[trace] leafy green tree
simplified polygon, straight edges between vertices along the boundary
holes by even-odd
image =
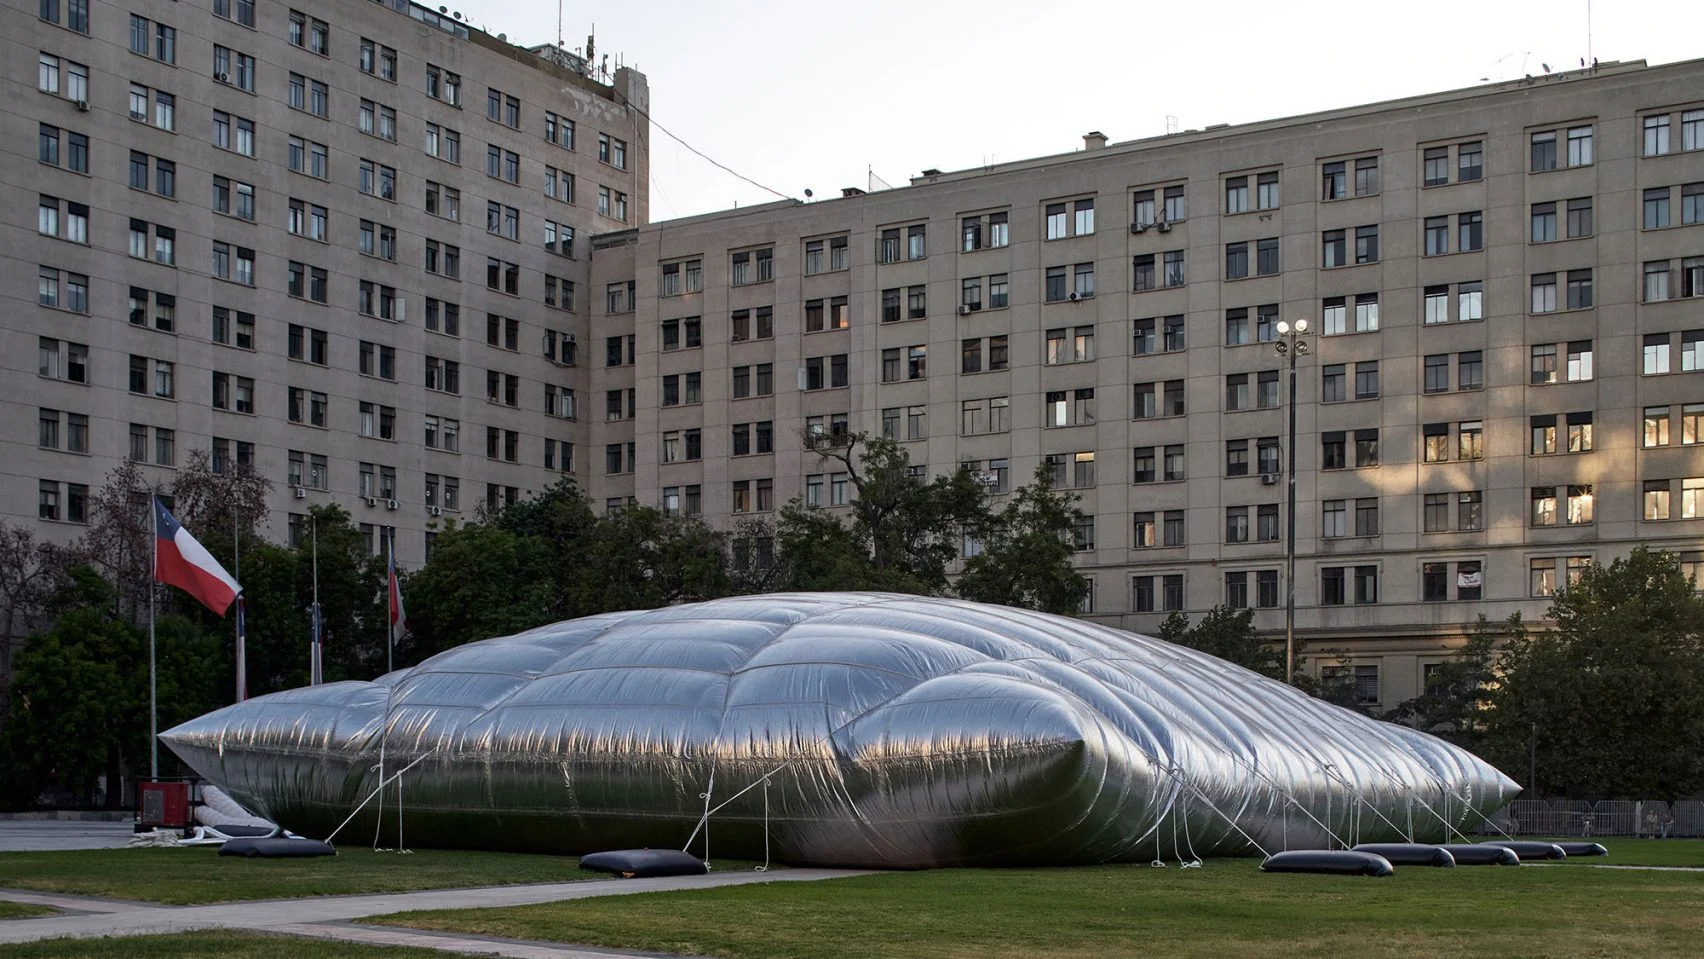
[[[782,510],[775,537],[787,570],[787,586],[798,590],[869,589],[937,596],[947,591],[948,568],[958,557],[965,534],[984,539],[990,519],[987,492],[965,469],[927,481],[912,474],[908,452],[896,442],[859,433],[824,437],[807,436],[805,443],[825,461],[836,463],[847,475],[856,497],[849,503],[850,523],[836,531],[840,519],[794,503]]]
[[[1694,795],[1704,789],[1704,603],[1673,554],[1641,547],[1609,564],[1589,566],[1577,581],[1558,592],[1548,612],[1556,628],[1517,635],[1509,642],[1500,662],[1501,682],[1492,694],[1485,732],[1487,756],[1507,771],[1536,770],[1536,781],[1526,785],[1539,795],[1641,798]]]
[[[1075,493],[1053,490],[1049,470],[1042,464],[1036,470],[1034,482],[1017,490],[1008,504],[990,523],[982,551],[967,561],[955,588],[962,599],[1009,605],[1061,614],[1075,614],[1088,596],[1090,584],[1072,565],[1074,550],[1071,538],[1076,523],[1082,518]]]
[[[436,653],[476,640],[507,635],[563,618],[564,606],[553,567],[554,557],[548,540],[516,533],[497,525],[451,525],[437,536],[429,562],[411,573],[403,584],[412,634],[406,660],[415,663]]]
[[[481,523],[449,526],[436,537],[431,560],[404,581],[413,636],[405,657],[410,663],[469,641],[513,633],[560,620],[622,609],[642,609],[727,595],[736,589],[730,579],[728,537],[695,518],[671,517],[652,507],[630,507],[597,515],[587,497],[566,478],[534,497],[505,506]]]
[[[116,590],[91,567],[77,567],[51,602],[52,626],[30,637],[18,658],[10,695],[12,712],[2,735],[11,802],[27,802],[44,789],[69,794],[77,802],[88,802],[101,775],[107,776],[109,807],[129,798],[117,788],[124,774],[139,775],[149,768],[149,679],[147,630],[118,613]],[[156,621],[159,726],[163,730],[222,704],[217,682],[224,669],[217,642],[188,617],[167,614]],[[163,774],[176,767],[169,751],[161,753]]]
[[[1188,614],[1175,611],[1163,621],[1159,631],[1160,639],[1199,650],[1274,679],[1282,679],[1284,670],[1284,654],[1281,647],[1276,648],[1261,639],[1252,624],[1253,612],[1251,608],[1235,609],[1221,604],[1209,610],[1196,625],[1191,626]]]
[[[1403,702],[1386,712],[1382,718],[1432,733],[1471,750],[1479,749],[1497,678],[1497,643],[1500,638],[1520,639],[1527,629],[1518,611],[1503,623],[1493,623],[1481,614],[1469,632],[1465,644],[1450,657],[1431,669],[1422,695]]]

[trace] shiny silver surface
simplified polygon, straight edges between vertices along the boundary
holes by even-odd
[[[1519,788],[1480,759],[1432,736],[1359,716],[1202,653],[1075,619],[953,600],[871,593],[770,594],[584,618],[460,647],[370,683],[347,682],[281,692],[216,711],[164,733],[162,739],[193,768],[254,812],[307,836],[326,836],[377,787],[381,746],[387,773],[420,759],[401,781],[409,844],[579,853],[645,846],[702,849],[706,836],[717,857],[763,858],[801,864],[902,867],[1130,861],[1324,846],[1335,841],[1444,840],[1473,829]],[[373,805],[350,825],[353,836],[372,834]],[[394,788],[386,801],[386,831],[394,824]]]

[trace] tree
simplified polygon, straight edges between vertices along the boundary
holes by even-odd
[[[1210,609],[1195,626],[1191,627],[1188,615],[1179,611],[1170,614],[1160,627],[1159,636],[1164,640],[1204,652],[1274,679],[1282,679],[1284,671],[1284,653],[1260,639],[1252,624],[1253,612],[1251,608],[1235,609],[1222,604]]]
[[[1688,796],[1704,790],[1704,603],[1674,555],[1641,547],[1607,565],[1592,565],[1556,596],[1548,612],[1556,628],[1514,636],[1500,661],[1501,676],[1485,726],[1487,756],[1507,771],[1534,768],[1536,776],[1526,787],[1538,793],[1582,797]]]
[[[503,507],[476,524],[451,525],[437,536],[429,563],[406,578],[412,636],[405,658],[410,663],[469,641],[514,633],[552,622],[614,610],[639,609],[726,596],[735,589],[730,577],[728,535],[711,529],[697,518],[669,516],[651,507],[631,507],[595,514],[588,498],[567,478],[535,496]]]
[[[1471,750],[1477,750],[1483,737],[1484,724],[1497,680],[1495,647],[1498,639],[1505,636],[1516,639],[1525,635],[1526,627],[1518,611],[1503,623],[1493,623],[1481,614],[1468,634],[1465,644],[1452,657],[1435,665],[1427,675],[1423,695],[1404,701],[1385,713],[1382,718],[1434,734]]]
[[[1076,614],[1089,594],[1090,583],[1070,564],[1074,551],[1070,536],[1083,515],[1076,505],[1078,498],[1074,493],[1053,490],[1049,471],[1044,464],[1037,467],[1034,482],[1017,490],[1009,504],[992,521],[981,552],[967,561],[955,588],[961,597],[975,601],[1010,605],[1061,614]]]
[[[0,521],[0,685],[11,675],[14,648],[25,634],[43,625],[48,603],[54,594],[66,586],[69,568],[82,560],[82,544],[61,545],[37,539],[33,531],[24,526]],[[5,708],[4,686],[0,686],[0,711]]]
[[[45,789],[88,803],[104,774],[109,807],[128,798],[119,786],[125,773],[146,769],[150,750],[148,639],[146,630],[118,613],[114,588],[91,567],[72,568],[65,585],[49,602],[54,625],[31,636],[18,657],[10,695],[12,712],[2,735],[13,802],[28,802]],[[222,704],[217,688],[223,671],[217,643],[191,619],[173,615],[157,621],[159,726],[163,730]]]
[[[824,514],[795,500],[782,510],[775,534],[790,588],[811,590],[868,589],[930,595],[946,593],[948,566],[959,557],[964,535],[985,538],[989,521],[988,492],[963,469],[926,481],[912,472],[908,453],[896,441],[859,434],[836,434],[825,437],[809,434],[805,444],[823,460],[839,464],[856,494],[849,504],[850,523],[844,526],[834,514]]]

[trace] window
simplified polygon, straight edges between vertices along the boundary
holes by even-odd
[[[1644,375],[1655,375],[1670,372],[1670,334],[1662,333],[1660,334],[1646,334],[1643,341],[1643,366],[1642,371]]]
[[[1530,221],[1531,225],[1531,241],[1535,243],[1554,241],[1557,237],[1557,205],[1554,201],[1532,204]]]
[[[1567,132],[1567,166],[1574,167],[1593,164],[1593,128],[1589,126],[1571,127]]]
[[[1355,468],[1375,467],[1379,465],[1379,429],[1359,429],[1354,431],[1355,445]]]
[[[1225,410],[1234,411],[1252,408],[1252,398],[1249,382],[1249,374],[1230,374],[1226,376],[1226,387]]]
[[[1322,503],[1322,538],[1341,538],[1347,536],[1347,500],[1327,500]]]
[[[1482,389],[1484,385],[1483,378],[1483,351],[1468,351],[1457,354],[1457,388],[1464,391]]]
[[[1374,195],[1380,192],[1379,158],[1375,156],[1355,159],[1355,195],[1359,197]]]
[[[1341,199],[1347,195],[1347,177],[1345,161],[1335,161],[1322,164],[1322,199],[1327,200]]]
[[[1162,254],[1162,283],[1167,288],[1183,286],[1185,283],[1184,250],[1166,252]]]
[[[1458,426],[1458,458],[1465,460],[1477,460],[1483,458],[1483,426],[1482,421],[1462,421]]]
[[[1186,219],[1186,206],[1185,187],[1181,185],[1165,187],[1163,193],[1163,220],[1172,223],[1180,222]]]
[[[213,49],[213,76],[219,82],[233,85],[250,93],[255,92],[255,60],[253,56],[216,45]],[[305,103],[298,103],[294,97],[295,89],[292,83],[292,92],[291,106],[301,109],[306,109]],[[298,75],[292,75],[293,81]]]
[[[1569,199],[1566,204],[1567,214],[1567,235],[1570,239],[1591,236],[1594,231],[1592,197]]]
[[[1671,148],[1670,137],[1670,119],[1667,114],[1643,117],[1643,156],[1655,156],[1669,153]]]
[[[1531,279],[1531,300],[1530,311],[1535,314],[1557,311],[1557,278],[1555,273],[1534,274]]]
[[[1378,398],[1379,394],[1379,376],[1378,361],[1363,361],[1356,364],[1355,380],[1357,400]]]
[[[1225,279],[1235,279],[1246,278],[1249,274],[1248,249],[1248,243],[1245,241],[1229,244],[1225,248]]]
[[[1530,134],[1530,172],[1543,172],[1556,169],[1558,165],[1557,140],[1556,132],[1552,130]]]
[[[217,148],[250,157],[254,157],[254,125],[252,120],[216,110],[213,113],[213,145]]]
[[[90,383],[88,371],[89,351],[88,345],[42,337],[38,341],[38,374],[43,377],[85,384]]]
[[[1327,268],[1341,267],[1347,264],[1347,235],[1345,230],[1340,229],[1325,231],[1322,235],[1322,267]]]
[[[1434,256],[1449,253],[1449,218],[1445,216],[1427,217],[1423,222],[1424,256]]]
[[[1449,388],[1449,362],[1450,358],[1448,354],[1425,355],[1423,362],[1423,392],[1428,393],[1448,392]]]
[[[1435,147],[1423,149],[1423,185],[1428,187],[1443,185],[1450,182],[1449,167],[1449,147]]]
[[[1346,400],[1346,378],[1347,368],[1346,364],[1326,364],[1321,367],[1322,379],[1321,402],[1341,402]]]
[[[1683,224],[1690,225],[1704,223],[1704,182],[1683,184],[1681,188],[1682,209],[1681,220]],[[1700,119],[1699,123],[1704,126],[1704,119]],[[1699,112],[1704,115],[1704,110]],[[1699,148],[1704,150],[1704,145]]]
[[[1594,306],[1593,279],[1593,271],[1589,269],[1569,270],[1567,276],[1567,309],[1584,309]]]
[[[389,82],[395,82],[397,74],[397,50],[366,38],[361,38],[358,63],[361,71]],[[452,102],[459,104],[459,99]]]
[[[1225,514],[1225,542],[1229,544],[1249,542],[1249,507],[1245,506],[1226,507]]]
[[[1356,264],[1378,263],[1379,257],[1378,230],[1377,225],[1356,227]]]

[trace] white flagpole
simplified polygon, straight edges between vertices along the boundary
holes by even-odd
[[[158,781],[157,686],[155,583],[157,576],[158,541],[157,516],[157,499],[151,495],[148,504],[148,523],[147,527],[152,545],[150,575],[148,583],[149,605],[150,752],[150,779]]]
[[[323,680],[323,672],[321,638],[323,630],[323,615],[318,602],[317,579],[317,519],[311,519],[312,559],[312,625],[310,671],[310,685],[319,685]]]
[[[395,572],[394,547],[394,526],[390,531],[388,547],[387,580],[386,588],[388,613],[386,622],[387,636],[387,673],[393,671],[394,637],[396,608],[395,603],[395,586],[393,579]]]
[[[243,702],[246,698],[246,658],[245,615],[241,607],[242,599],[240,594],[236,600],[239,605],[235,626],[236,680],[235,702]],[[233,577],[240,582],[240,520],[233,510]]]

